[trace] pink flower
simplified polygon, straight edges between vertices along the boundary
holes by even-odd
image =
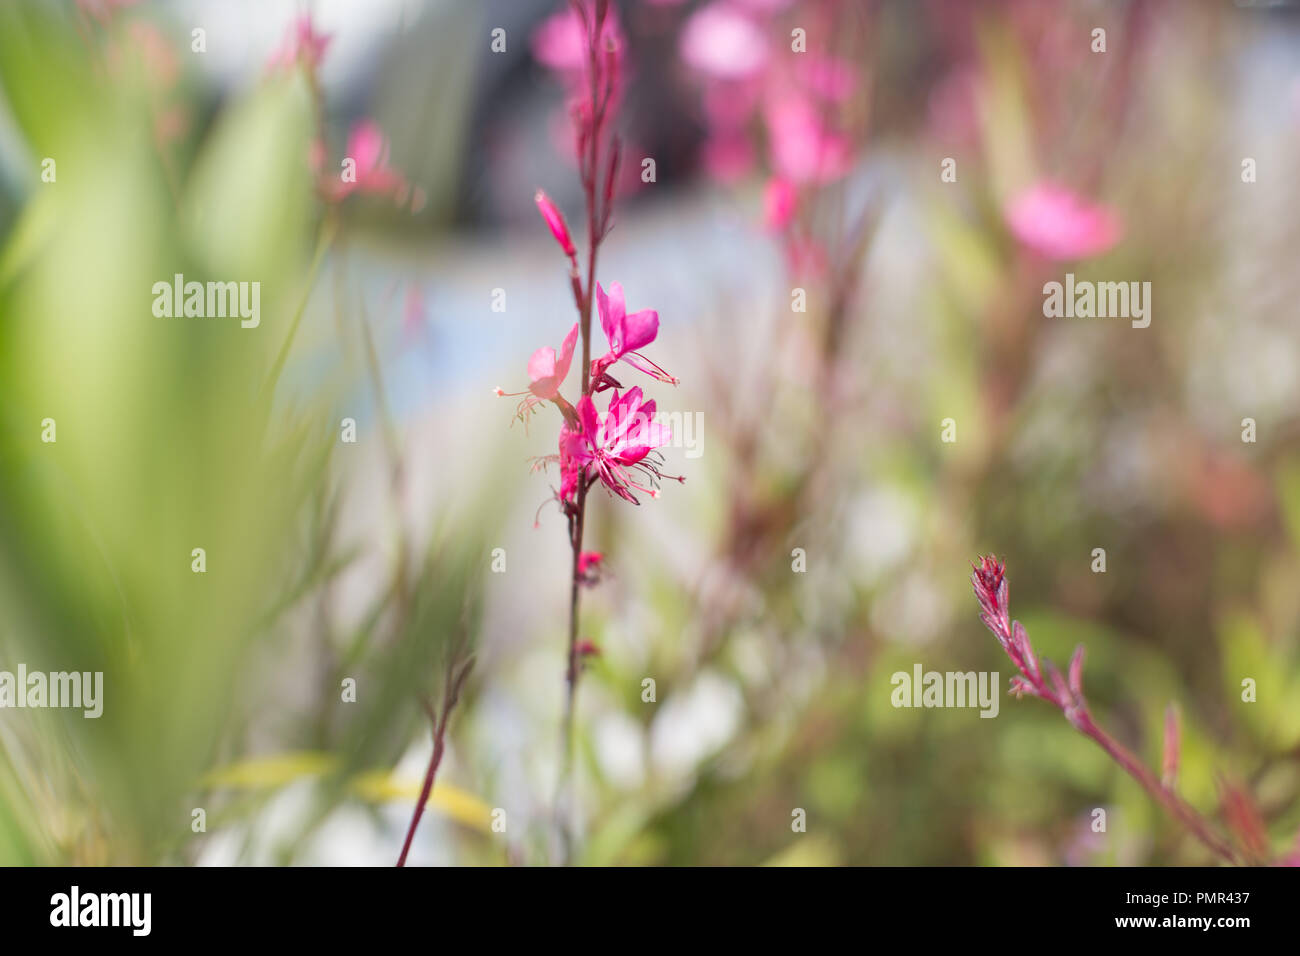
[[[587,29],[582,19],[572,7],[566,4],[564,8],[549,17],[538,26],[532,36],[532,51],[536,60],[549,69],[562,73],[572,73],[581,76],[587,68],[589,54]],[[602,27],[602,39],[619,44],[622,38],[617,21],[608,14]]]
[[[577,405],[578,428],[574,429],[567,423],[562,427],[560,441],[561,499],[571,500],[581,480],[603,482],[609,491],[635,504],[640,504],[633,491],[647,492],[653,499],[659,497],[658,482],[664,476],[655,462],[647,457],[653,450],[666,444],[672,438],[669,428],[654,421],[655,401],[644,401],[640,387],[633,387],[621,395],[615,390],[606,415],[600,417],[590,396],[582,396]]]
[[[709,132],[701,153],[701,164],[711,177],[723,182],[734,182],[746,174],[754,163],[752,152],[755,132],[767,144],[769,172],[795,187],[835,182],[850,172],[854,157],[854,142],[842,131],[838,117],[844,104],[861,85],[858,68],[850,61],[821,50],[785,57],[770,40],[778,26],[774,17],[791,4],[792,0],[717,0],[694,13],[683,29],[679,49],[684,62],[702,75],[702,119]]]
[[[763,32],[750,18],[726,3],[715,3],[699,10],[686,21],[679,42],[680,55],[688,65],[712,77],[720,79],[738,79],[752,76],[762,70],[768,59],[767,39]]]
[[[678,380],[636,351],[654,341],[657,335],[659,321],[657,311],[647,309],[628,315],[626,311],[623,288],[619,282],[612,282],[608,295],[598,282],[596,292],[597,304],[601,325],[610,346],[609,353],[592,361],[591,378],[598,383],[596,390],[622,387],[605,373],[608,368],[620,360],[661,381],[676,385]]]
[[[797,184],[812,182],[827,183],[843,177],[849,170],[852,160],[852,146],[848,138],[831,130],[823,121],[818,111],[804,96],[786,95],[769,104],[766,111],[773,168],[777,174]]]
[[[791,182],[774,176],[766,185],[763,198],[765,224],[771,231],[783,232],[793,219],[797,211],[798,197],[797,190]]]
[[[549,400],[555,397],[569,370],[579,332],[579,324],[575,323],[563,341],[558,358],[554,349],[548,346],[540,348],[531,356],[528,365],[528,373],[532,382],[528,389],[539,398]]]
[[[299,15],[288,27],[280,46],[272,53],[267,62],[268,70],[284,69],[289,70],[301,63],[313,72],[318,68],[332,39],[330,35],[319,33],[315,29],[310,12],[306,12]]]
[[[521,402],[517,414],[522,418],[535,406],[546,400],[554,401],[564,407],[568,404],[559,396],[559,389],[569,372],[579,333],[579,324],[575,322],[562,344],[559,354],[551,347],[545,346],[538,349],[533,353],[528,363],[528,372],[531,382],[526,392],[530,395]],[[494,392],[499,396],[524,396],[525,392],[507,393],[497,387]]]
[[[376,123],[368,119],[354,125],[348,139],[345,156],[352,164],[344,167],[339,178],[331,175],[322,178],[321,193],[330,201],[340,201],[355,192],[391,196],[399,203],[403,203],[410,192],[410,186],[401,174],[388,165],[388,143]],[[323,161],[323,147],[318,144],[314,148],[314,163],[319,166]]]
[[[583,444],[581,427],[571,427],[566,418],[560,429],[558,459],[561,476],[561,482],[558,496],[562,504],[569,505],[573,503],[576,497],[579,482],[584,473],[584,460],[579,458],[578,451]],[[580,402],[589,400],[584,397]]]
[[[566,255],[571,259],[577,254],[566,223],[562,214],[558,208],[540,188],[535,194],[535,201],[552,234]]]
[[[1010,230],[1019,241],[1040,254],[1054,260],[1072,260],[1101,254],[1111,249],[1122,236],[1123,228],[1118,215],[1107,207],[1091,204],[1066,188],[1050,183],[1040,183],[1015,197],[1006,208],[1005,217]]]

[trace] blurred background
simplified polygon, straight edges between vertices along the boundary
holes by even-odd
[[[604,554],[601,583],[585,591],[581,635],[594,643],[578,688],[574,860],[591,864],[1169,865],[1208,862],[1207,853],[1050,705],[1005,693],[1012,667],[978,619],[967,562],[990,551],[1007,560],[1013,613],[1058,664],[1085,642],[1090,700],[1100,723],[1158,768],[1165,706],[1183,714],[1181,793],[1224,829],[1251,830],[1281,860],[1300,829],[1300,214],[1300,15],[1295,8],[1213,2],[871,2],[867,0],[625,0],[614,4],[627,79],[617,124],[625,149],[614,219],[596,274],[662,320],[649,354],[682,384],[638,383],[694,435],[665,449],[666,471],[687,478],[637,507],[593,492],[587,546]],[[586,224],[565,91],[582,64],[568,4],[549,0],[8,0],[0,6],[0,671],[103,671],[103,717],[68,710],[0,709],[0,864],[393,864],[433,746],[427,713],[454,661],[475,655],[412,864],[553,864],[568,614],[568,542],[549,476],[530,461],[555,452],[559,415],[544,409],[525,428],[491,389],[522,390],[533,350],[558,344],[576,319],[564,261],[533,204],[540,187],[562,208],[582,248]],[[1151,282],[1152,321],[1043,317],[1042,285],[1069,272],[1085,280]],[[924,670],[1000,672],[1001,711],[893,708],[891,674]],[[185,279],[260,282],[261,322],[155,315],[153,284]],[[340,157],[357,157],[357,183],[340,188]],[[1033,204],[1045,186],[1073,200]]]

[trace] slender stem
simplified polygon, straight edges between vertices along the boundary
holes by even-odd
[[[576,514],[572,534],[572,551],[569,625],[565,699],[561,729],[561,764],[559,782],[559,796],[556,809],[562,845],[562,861],[566,863],[571,860],[572,846],[569,812],[565,804],[573,762],[575,709],[578,666],[576,649],[579,624],[581,589],[579,567],[585,519],[586,481],[580,477],[577,491]]]
[[[337,214],[331,208],[326,214],[321,226],[305,286],[300,300],[291,319],[291,325],[264,386],[264,397],[268,400],[275,387],[281,374],[315,284],[316,278],[327,251],[335,238],[338,228]]]
[[[419,797],[414,810],[396,867],[404,867],[416,830],[433,787],[437,771],[445,749],[445,736],[450,715],[458,700],[461,688],[473,665],[472,656],[458,671],[454,660],[448,664],[443,702],[434,724],[434,748],[423,781]],[[431,719],[435,716],[430,712]]]
[[[982,609],[982,620],[995,636],[1021,675],[1013,679],[1013,692],[1032,694],[1060,709],[1071,725],[1096,743],[1122,768],[1139,783],[1150,796],[1209,849],[1229,863],[1238,864],[1242,859],[1233,846],[1218,835],[1208,821],[1169,786],[1165,786],[1139,758],[1107,733],[1094,721],[1084,695],[1082,684],[1083,645],[1077,648],[1070,664],[1068,680],[1047,662],[1040,663],[1023,628],[1010,619],[1008,585],[1004,577],[1005,565],[992,556],[983,557],[972,575],[972,586]]]
[[[598,0],[589,19],[582,3],[573,0],[573,7],[587,28],[588,79],[591,113],[580,170],[587,213],[588,251],[585,289],[574,260],[573,281],[575,301],[580,313],[580,333],[582,345],[581,392],[584,398],[592,395],[591,364],[591,329],[595,290],[597,254],[608,224],[613,182],[600,183],[601,135],[610,98],[609,77],[602,97],[597,85],[599,72],[600,40],[607,11],[603,0]],[[571,860],[572,840],[566,799],[573,767],[576,691],[579,674],[577,655],[581,592],[580,563],[584,536],[587,487],[586,475],[579,472],[574,512],[570,526],[571,554],[570,607],[565,696],[561,733],[561,760],[555,811],[562,844],[562,862],[567,863]],[[603,210],[600,203],[603,191],[606,200]]]
[[[1210,850],[1230,863],[1238,864],[1241,860],[1231,846],[1215,834],[1205,819],[1194,809],[1169,788],[1162,785],[1142,761],[1094,722],[1090,713],[1084,712],[1078,719],[1078,729],[1093,740],[1118,764],[1127,772],[1164,808]]]
[[[435,738],[434,750],[425,774],[420,794],[396,866],[404,867],[415,832],[432,789],[437,770],[444,752],[444,741],[440,732]]]
[[[579,568],[584,536],[587,483],[584,476],[580,475],[577,488],[576,511],[571,533],[572,556],[570,590],[570,607],[564,713],[561,728],[561,763],[556,810],[563,847],[563,860],[567,863],[571,856],[572,842],[567,809],[563,805],[573,765],[574,724],[578,673],[576,649],[579,629],[581,584]],[[599,235],[596,230],[595,188],[593,183],[587,186],[589,221],[589,246],[587,282],[581,304],[580,325],[582,344],[582,394],[589,397],[591,386],[590,376],[591,322]],[[594,167],[595,140],[593,136],[592,161]]]

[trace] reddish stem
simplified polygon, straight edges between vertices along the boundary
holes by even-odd
[[[572,273],[573,292],[580,317],[580,334],[582,345],[581,392],[585,398],[591,395],[591,324],[594,300],[597,255],[600,243],[608,229],[615,168],[611,165],[603,191],[606,198],[602,209],[599,166],[602,133],[613,88],[613,77],[607,75],[604,90],[598,89],[600,42],[607,10],[603,2],[598,2],[589,20],[581,3],[572,3],[588,29],[588,70],[591,111],[590,128],[579,140],[585,148],[580,164],[588,227],[588,256],[585,289],[575,261]],[[570,527],[572,554],[565,704],[561,730],[561,765],[557,790],[556,813],[563,846],[563,860],[568,863],[571,853],[571,834],[563,799],[572,771],[576,690],[579,673],[576,651],[580,616],[581,577],[579,569],[584,535],[588,482],[580,473],[574,511]]]
[[[1083,691],[1083,646],[1077,648],[1066,679],[1049,662],[1038,658],[1022,625],[1011,620],[1009,609],[1009,588],[1003,563],[992,556],[982,557],[979,565],[973,565],[972,586],[982,609],[981,619],[995,636],[1021,675],[1012,679],[1012,690],[1018,695],[1026,693],[1039,697],[1059,708],[1071,725],[1098,744],[1110,757],[1142,786],[1152,798],[1208,848],[1229,863],[1238,864],[1242,860],[1233,846],[1216,834],[1208,821],[1173,791],[1172,786],[1164,786],[1139,758],[1103,730],[1093,719]]]
[[[459,697],[461,688],[473,664],[472,657],[458,672],[454,662],[448,667],[444,696],[441,710],[434,722],[434,749],[424,777],[420,794],[396,866],[404,867],[415,833],[432,790],[437,772],[445,749],[445,735],[450,715]]]
[[[1142,761],[1094,722],[1089,712],[1085,711],[1077,718],[1076,727],[1093,740],[1146,790],[1148,794],[1210,850],[1230,863],[1239,864],[1241,859],[1231,846],[1214,832],[1203,817],[1169,788],[1162,785]]]

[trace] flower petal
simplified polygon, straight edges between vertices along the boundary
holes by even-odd
[[[624,322],[623,338],[620,349],[620,355],[640,349],[654,341],[657,335],[659,324],[658,311],[646,309],[626,316]]]

